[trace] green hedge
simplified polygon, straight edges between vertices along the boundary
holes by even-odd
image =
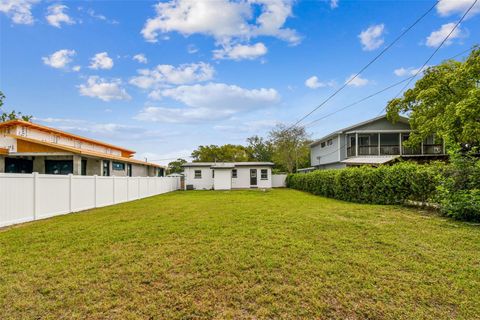
[[[453,159],[449,165],[438,163],[422,165],[411,162],[404,162],[391,166],[346,168],[338,170],[319,170],[305,174],[292,174],[287,177],[287,187],[310,192],[314,194],[353,202],[379,204],[404,204],[410,201],[434,203],[439,205],[441,212],[445,215],[459,220],[480,221],[480,160],[466,157]]]
[[[293,188],[324,196],[352,202],[382,204],[403,204],[408,200],[425,202],[434,197],[436,188],[441,178],[441,165],[421,165],[406,162],[391,166],[382,166],[378,168],[365,167],[351,168],[336,170],[319,170],[305,174],[295,174],[287,176],[287,186]]]

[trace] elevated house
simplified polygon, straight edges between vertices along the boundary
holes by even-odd
[[[272,188],[272,168],[275,163],[267,162],[192,162],[181,165],[184,169],[185,185],[185,189],[190,190],[223,190],[253,188]]]
[[[99,141],[65,132],[60,130],[29,122],[17,120],[0,123],[0,173],[29,173],[36,172],[44,174],[65,174],[111,176],[163,176],[165,167],[139,160],[133,158],[135,151],[116,146]]]
[[[331,133],[315,141],[310,145],[311,165],[311,169],[331,169],[342,168],[349,166],[369,165],[376,166],[394,161],[399,158],[407,158],[421,161],[445,157],[445,144],[433,135],[414,148],[407,148],[403,146],[403,143],[408,140],[411,130],[407,117],[400,117],[396,123],[392,123],[383,115]]]

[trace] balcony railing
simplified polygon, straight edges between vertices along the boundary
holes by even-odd
[[[367,145],[365,146],[358,146],[358,156],[367,156],[390,155],[400,155],[400,145],[380,145],[380,149],[377,145]],[[410,148],[402,147],[402,155],[436,155],[443,154],[443,144],[423,144],[423,154],[421,146],[414,148]],[[347,147],[347,157],[352,157],[356,156],[356,150],[355,146]]]

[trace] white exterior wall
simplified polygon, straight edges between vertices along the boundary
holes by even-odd
[[[230,190],[232,187],[232,170],[230,169],[215,169],[214,185],[214,189],[217,190]]]
[[[215,170],[215,181],[219,172],[226,171],[230,172],[228,175],[231,179],[231,189],[242,189],[251,188],[250,181],[250,169],[257,169],[257,188],[272,188],[272,174],[271,167],[267,166],[258,166],[254,167],[246,166],[238,166],[235,168],[237,171],[237,178],[231,178],[232,169],[219,169]],[[195,190],[211,190],[216,188],[214,180],[212,177],[212,169],[209,167],[184,167],[185,182],[185,186],[189,185],[193,185]],[[202,179],[194,179],[194,170],[202,170]],[[268,179],[264,180],[261,179],[261,169],[267,169],[268,173]],[[228,183],[227,175],[220,174],[224,180],[224,184]]]
[[[345,154],[344,143],[340,140],[338,135],[325,139],[318,144],[311,148],[310,154],[311,156],[311,166],[317,166],[326,164],[330,163],[339,162],[342,158],[342,154]],[[323,147],[321,147],[321,142],[326,142],[332,138],[332,145]],[[341,145],[338,143],[341,142]]]
[[[212,173],[210,167],[186,167],[184,171],[185,181],[185,186],[189,185],[193,185],[195,190],[210,190],[214,188],[214,182],[212,177]],[[194,170],[201,170],[202,174],[201,179],[195,179]]]
[[[63,214],[130,201],[173,191],[180,189],[180,177],[114,177],[59,175],[46,175],[34,173],[35,174],[0,174],[0,227],[36,220]]]

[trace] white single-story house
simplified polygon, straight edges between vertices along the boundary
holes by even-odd
[[[185,190],[223,190],[253,188],[272,188],[272,168],[275,163],[267,162],[193,162],[183,164],[185,180]]]

